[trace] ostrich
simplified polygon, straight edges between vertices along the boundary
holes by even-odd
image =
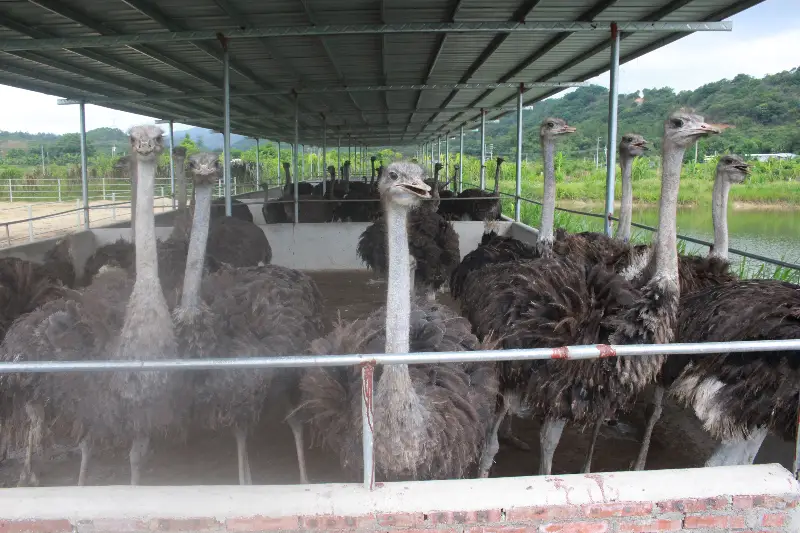
[[[738,279],[728,271],[728,243],[727,206],[731,184],[744,182],[749,172],[749,167],[741,157],[732,154],[721,157],[717,165],[715,182],[713,191],[712,216],[714,231],[714,243],[707,257],[683,256],[679,257],[679,276],[681,287],[681,308],[678,330],[694,338],[699,330],[697,325],[684,323],[684,320],[694,320],[692,308],[700,303],[692,296],[704,288],[725,285]],[[644,470],[653,430],[662,412],[664,392],[672,386],[685,367],[695,359],[690,356],[678,356],[672,355],[667,357],[656,383],[652,402],[648,409],[650,413],[639,453],[634,464],[634,470]],[[704,342],[685,339],[680,334],[681,342]],[[773,338],[768,335],[760,338]],[[709,316],[703,315],[706,320]]]
[[[466,476],[476,462],[490,421],[497,391],[495,366],[491,364],[397,364],[380,367],[373,398],[375,462],[379,475],[387,479],[440,479]],[[412,261],[409,255],[409,220],[413,208],[429,195],[430,187],[423,182],[423,169],[412,162],[391,163],[378,182],[384,207],[389,251],[387,305],[362,320],[340,325],[326,337],[312,343],[312,352],[322,355],[333,353],[371,353],[379,351],[402,354],[413,351],[459,351],[476,349],[478,343],[467,322],[444,306],[427,303],[412,303],[413,286]],[[337,452],[344,467],[356,469],[360,466],[362,388],[359,368],[318,367],[306,371],[301,380],[303,398],[302,409],[312,428],[326,446]]]
[[[313,281],[304,274],[282,267],[231,268],[226,266],[203,279],[203,261],[209,229],[209,209],[213,187],[221,171],[218,161],[213,154],[201,153],[190,158],[189,168],[198,193],[181,302],[174,315],[181,355],[195,357],[209,357],[224,353],[240,357],[295,354],[307,351],[311,340],[322,335],[321,296]],[[197,373],[189,386],[188,395],[193,397],[194,416],[201,425],[210,429],[231,429],[236,439],[240,484],[250,484],[252,480],[246,446],[246,438],[257,422],[266,399],[272,410],[282,408],[284,416],[297,406],[299,370],[260,369],[243,371],[216,371]],[[288,421],[296,439],[301,481],[306,482],[301,428],[296,417],[290,416]]]
[[[234,198],[232,198],[231,201],[232,207],[231,216],[247,222],[253,223],[254,219],[252,213],[249,208],[248,204]],[[211,212],[212,218],[221,218],[226,217],[225,210],[225,198],[219,198],[212,201]]]
[[[415,261],[415,288],[424,293],[431,302],[435,299],[435,292],[445,286],[460,260],[459,238],[451,223],[437,212],[439,199],[437,191],[438,181],[434,181],[434,193],[430,205],[417,205],[410,211],[408,219],[408,230],[411,237],[409,241],[409,250]],[[388,275],[388,250],[386,242],[386,216],[384,212],[384,216],[378,219],[365,229],[359,237],[357,252],[362,261],[384,278]],[[384,175],[390,170],[386,168]]]
[[[158,155],[163,149],[163,133],[156,126],[136,126],[130,132],[132,151],[138,161],[136,225],[136,276],[133,284],[125,272],[112,268],[100,274],[92,285],[83,291],[72,291],[67,297],[52,301],[16,322],[9,331],[0,353],[4,361],[43,360],[114,359],[175,359],[177,347],[169,311],[159,282],[153,209],[154,182]],[[153,372],[111,372],[104,374],[43,374],[34,378],[27,376],[13,376],[8,385],[12,390],[21,390],[29,400],[26,410],[31,420],[28,456],[36,439],[34,435],[41,432],[45,399],[58,407],[60,417],[75,421],[80,428],[81,465],[78,484],[85,484],[92,442],[99,439],[133,443],[130,450],[131,484],[139,484],[143,459],[152,434],[164,432],[184,414],[185,405],[177,393],[175,374]]]
[[[630,241],[633,204],[632,179],[632,172],[633,162],[635,158],[643,155],[646,148],[647,142],[641,135],[629,133],[622,136],[619,146],[619,152],[621,172],[621,179],[622,193],[618,225],[615,238],[624,242]]]
[[[0,258],[0,343],[4,338],[7,331],[18,318],[34,310],[49,301],[61,298],[65,292],[62,284],[43,273],[41,266],[33,262],[13,257]]]
[[[376,219],[380,214],[379,195],[377,189],[373,183],[356,181],[349,183],[349,191],[343,197],[344,201],[334,208],[334,219],[347,222],[370,222]],[[344,169],[346,178],[349,180],[349,162],[346,162]],[[364,200],[357,202],[352,200]]]
[[[672,341],[678,307],[679,293],[675,224],[682,157],[686,147],[702,136],[720,132],[719,128],[706,124],[700,116],[681,110],[669,116],[664,125],[662,183],[658,229],[648,277],[639,290],[602,264],[591,264],[578,257],[547,255],[535,260],[491,264],[468,275],[464,287],[463,308],[479,336],[497,335],[505,348],[547,347],[582,344],[606,344],[667,343]],[[545,418],[540,433],[540,474],[551,473],[553,455],[567,419],[579,424],[593,424],[629,404],[636,394],[656,378],[664,358],[660,356],[627,358],[611,357],[583,361],[514,362],[501,364],[501,391],[503,400],[481,462],[481,476],[487,476],[498,448],[497,431],[507,413],[533,414]]]
[[[460,208],[461,219],[466,221],[470,220],[477,221],[499,220],[501,216],[501,205],[499,191],[499,186],[501,166],[504,161],[503,157],[497,157],[496,162],[495,179],[493,192],[489,193],[480,189],[473,188],[462,191],[458,196],[460,198],[467,198],[472,199],[459,202]]]
[[[320,198],[315,196],[312,184],[305,182],[301,182],[297,184],[298,188],[298,200],[299,222],[304,223],[314,223],[329,222],[333,217],[334,206],[331,203],[314,201]],[[288,161],[284,166],[286,177],[284,192],[280,199],[287,203],[276,204],[283,207],[287,222],[295,222],[294,207],[294,188],[291,180],[290,167]]]

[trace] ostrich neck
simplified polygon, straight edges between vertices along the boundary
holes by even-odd
[[[729,240],[727,220],[727,209],[729,193],[731,187],[731,183],[725,179],[720,173],[716,177],[712,198],[712,216],[714,232],[714,245],[709,255],[715,257],[722,259],[728,259],[728,254]]]
[[[193,221],[186,264],[181,303],[181,307],[188,310],[197,309],[200,299],[200,292],[210,221],[210,213],[213,185],[207,184],[195,186],[196,194]]]
[[[185,209],[187,205],[187,197],[186,180],[184,162],[185,164],[185,159],[180,156],[174,156],[175,172],[175,179],[177,187],[177,206],[179,210]]]
[[[624,242],[628,242],[631,234],[632,212],[633,207],[632,180],[632,169],[633,157],[621,155],[620,159],[622,192],[618,226],[615,238]]]
[[[158,274],[154,215],[153,211],[154,201],[154,188],[156,165],[155,157],[147,158],[139,157],[138,166],[136,210],[134,227],[135,231],[136,269],[136,280],[154,280],[158,283]]]
[[[409,353],[409,338],[411,303],[411,264],[409,252],[407,223],[408,209],[394,205],[390,202],[386,202],[386,210],[388,253],[387,298],[386,321],[386,353]]]
[[[137,200],[138,176],[138,156],[134,153],[129,154],[129,168],[131,188],[131,217],[132,239],[135,240],[136,231],[135,226],[135,220]]]
[[[663,162],[661,192],[659,207],[658,231],[655,238],[653,259],[655,268],[654,277],[665,278],[678,284],[678,260],[676,226],[677,204],[680,182],[680,177],[684,148],[674,144],[665,139],[662,154]]]
[[[500,168],[500,164],[498,164],[496,168],[494,186],[493,192],[494,196],[499,194],[499,190]]]
[[[554,164],[554,144],[552,140],[548,141],[544,140],[542,143],[544,166],[543,201],[539,239],[545,247],[551,246],[554,238],[555,195],[556,191]]]

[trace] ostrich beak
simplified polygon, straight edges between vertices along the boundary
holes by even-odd
[[[565,125],[557,132],[559,134],[574,133],[577,131],[576,127]]]
[[[728,125],[707,124],[709,123],[702,122],[693,128],[691,134],[695,135],[718,134]]]
[[[411,183],[403,183],[396,185],[401,187],[415,195],[421,198],[430,198],[431,187],[426,184],[422,179],[412,179]]]
[[[743,165],[736,165],[733,167],[743,172],[748,175],[751,173],[751,169],[750,165],[746,164],[741,164]]]

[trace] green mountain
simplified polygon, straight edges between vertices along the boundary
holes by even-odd
[[[721,135],[701,141],[699,148],[701,154],[728,151],[743,153],[761,153],[800,152],[800,67],[759,79],[741,74],[730,80],[722,80],[702,86],[695,90],[676,92],[669,88],[645,89],[640,100],[638,93],[619,95],[619,134],[630,132],[643,134],[658,149],[665,117],[673,110],[685,106],[693,109],[710,121],[735,126]],[[561,97],[542,101],[523,111],[523,131],[524,153],[530,157],[540,154],[538,131],[541,121],[548,116],[560,117],[579,130],[568,137],[559,148],[569,156],[593,158],[599,136],[601,153],[607,133],[608,90],[598,85],[578,89]],[[516,143],[516,122],[514,112],[493,123],[487,123],[487,143],[494,143],[494,154],[505,156],[507,160],[514,156]],[[465,136],[465,151],[474,155],[479,155],[479,138],[475,133]]]

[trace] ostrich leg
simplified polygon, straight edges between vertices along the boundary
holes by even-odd
[[[508,403],[504,398],[503,407],[496,413],[494,422],[490,427],[485,440],[479,464],[478,478],[487,478],[488,476],[495,457],[499,450],[498,432],[504,420],[507,416],[509,409]]]
[[[18,484],[19,487],[32,486],[37,486],[39,482],[37,477],[33,470],[32,466],[33,454],[41,451],[44,427],[44,409],[40,404],[28,403],[25,406],[26,413],[29,419],[29,429],[24,461]]]
[[[651,440],[653,430],[662,413],[663,398],[665,390],[661,385],[656,385],[654,392],[653,402],[651,405],[652,411],[649,416],[643,439],[637,459],[634,466],[634,470],[640,471],[645,469],[647,456]]]
[[[140,485],[141,469],[145,457],[149,448],[149,436],[144,437],[138,437],[134,440],[130,450],[131,484],[133,486]]]
[[[752,465],[764,440],[768,434],[768,430],[765,428],[759,428],[759,429],[752,431],[749,437],[745,441],[743,449],[744,454],[742,458],[742,462],[738,464],[747,465]]]
[[[301,422],[291,413],[287,418],[287,422],[293,434],[294,438],[298,463],[301,484],[307,484],[309,483],[307,475],[304,450],[303,427]]]
[[[500,440],[517,448],[523,451],[531,451],[531,447],[530,445],[514,435],[512,431],[512,416],[507,416],[500,427]]]
[[[78,486],[85,486],[88,472],[88,466],[91,456],[91,442],[89,436],[87,436],[80,440],[79,448],[81,453],[81,460],[78,481]]]
[[[234,431],[237,447],[238,468],[239,474],[239,485],[251,485],[252,481],[246,444],[247,434],[246,430],[236,427]]]
[[[560,440],[566,421],[562,419],[555,419],[547,418],[543,423],[540,432],[540,464],[539,475],[550,475],[552,470],[552,464],[554,453]]]
[[[601,417],[595,424],[593,429],[592,436],[588,452],[587,453],[582,471],[585,475],[591,472],[591,465],[595,448],[596,442],[600,431],[605,421]]]

